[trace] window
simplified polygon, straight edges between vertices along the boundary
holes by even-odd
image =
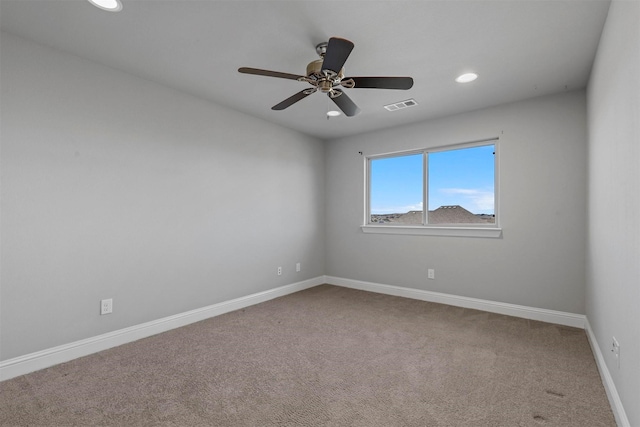
[[[442,234],[465,235],[459,231],[444,234],[443,229],[489,229],[498,230],[496,213],[497,199],[496,189],[497,175],[497,138],[492,140],[446,147],[367,157],[367,195],[365,232],[375,232],[413,234]],[[489,237],[496,236],[496,233],[480,233]],[[425,229],[441,229],[435,232],[424,232]],[[417,228],[423,230],[416,233]]]
[[[424,163],[423,154],[417,154],[401,155],[390,157],[370,160],[369,166],[370,186],[370,222],[385,224],[422,224],[423,197],[424,191],[423,167]]]

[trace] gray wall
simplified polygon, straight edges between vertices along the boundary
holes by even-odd
[[[597,54],[588,89],[589,140],[588,267],[586,295],[587,299],[587,315],[621,399],[631,426],[640,426],[640,300],[640,2],[616,1],[612,2]],[[620,366],[619,370],[610,350],[613,335],[620,343]]]
[[[324,149],[322,142],[109,68],[2,33],[1,56],[2,178],[1,247],[1,359],[6,359],[322,275],[324,271]],[[114,314],[99,316],[99,300],[114,298]],[[302,272],[295,274],[295,262],[302,262]],[[276,266],[284,267],[284,275],[277,277]]]
[[[394,129],[335,140],[328,144],[326,149],[327,205],[327,275],[439,292],[469,297],[582,314],[584,309],[586,202],[586,97],[584,91],[575,91],[472,112]],[[500,220],[503,230],[502,239],[363,234],[359,227],[363,221],[364,187],[364,160],[359,151],[367,155],[471,141],[500,136]],[[436,280],[427,280],[427,268],[436,269]]]

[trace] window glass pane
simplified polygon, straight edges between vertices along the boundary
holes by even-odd
[[[489,145],[438,152],[428,153],[428,223],[432,224],[453,223],[495,223],[494,183],[495,165],[495,145]]]
[[[422,224],[423,194],[423,153],[388,158],[374,159],[370,160],[370,223],[395,224]]]

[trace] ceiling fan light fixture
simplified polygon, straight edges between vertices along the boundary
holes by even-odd
[[[339,111],[335,110],[331,110],[327,112],[327,116],[330,117],[336,117],[340,115],[341,113]]]
[[[100,9],[112,12],[118,12],[122,10],[122,4],[120,0],[87,0],[92,4]]]
[[[466,73],[459,76],[455,79],[456,82],[461,83],[466,83],[471,82],[477,79],[478,75],[475,73]]]

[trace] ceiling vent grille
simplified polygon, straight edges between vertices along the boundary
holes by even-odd
[[[410,107],[412,107],[418,104],[414,99],[409,99],[397,103],[386,105],[385,104],[384,108],[389,111],[393,111],[402,109]]]

